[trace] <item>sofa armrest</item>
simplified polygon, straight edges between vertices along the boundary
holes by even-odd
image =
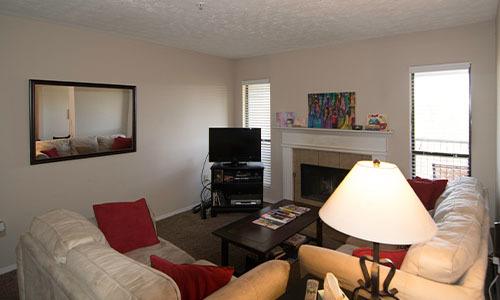
[[[327,272],[333,273],[337,278],[341,287],[350,291],[358,286],[357,280],[363,278],[359,263],[359,258],[333,250],[309,245],[302,245],[299,250],[299,258],[301,275],[310,274],[319,278],[324,278]],[[482,289],[473,289],[459,285],[445,284],[426,279],[412,274],[397,270],[395,275],[389,287],[398,289],[397,296],[402,299],[483,299]],[[380,270],[381,286],[390,269],[388,267],[381,265]],[[371,263],[367,261],[367,269],[371,270]]]
[[[209,296],[205,299],[213,299],[222,300],[226,299],[239,300],[252,300],[256,299],[263,300],[271,300],[276,299],[283,294],[286,290],[289,275],[290,267],[288,262],[277,260],[273,260],[264,263],[254,268],[237,279],[232,281],[225,286]]]

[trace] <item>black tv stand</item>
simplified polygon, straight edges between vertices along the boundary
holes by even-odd
[[[215,217],[217,213],[260,210],[263,206],[263,174],[264,168],[262,163],[214,163],[211,168],[211,187],[212,199],[211,216]]]
[[[248,164],[245,162],[225,162],[227,163],[222,163],[223,166],[236,167],[246,166]]]

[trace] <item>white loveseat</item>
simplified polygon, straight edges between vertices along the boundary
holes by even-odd
[[[34,218],[29,231],[21,236],[17,249],[18,282],[21,299],[104,299],[108,300],[141,299],[180,299],[180,292],[175,282],[168,276],[150,267],[149,258],[152,254],[165,258],[175,263],[213,264],[207,261],[195,259],[185,252],[166,240],[160,238],[160,244],[134,250],[125,254],[121,254],[111,248],[100,230],[85,218],[77,213],[62,209],[58,209]],[[229,283],[211,295],[206,299],[275,299],[285,292],[290,267],[287,262],[275,260],[262,264]]]
[[[445,191],[438,200],[433,216],[438,228],[436,236],[429,241],[411,246],[403,262],[401,269],[397,270],[389,288],[395,288],[399,291],[397,295],[400,299],[483,299],[487,262],[489,238],[489,217],[484,189],[475,178],[463,177],[449,183]],[[363,278],[359,264],[359,259],[350,255],[356,245],[345,245],[335,250],[306,245],[301,247],[299,251],[299,258],[302,274],[311,274],[323,279],[327,272],[332,272],[338,279],[342,287],[351,291],[358,286],[358,279]],[[389,268],[381,266],[381,286],[388,273]],[[384,223],[391,220],[379,220]],[[372,264],[368,263],[368,271]]]
[[[36,159],[38,160],[50,158],[47,155],[41,152],[55,148],[57,149],[58,153],[61,157],[75,155],[111,151],[113,142],[116,137],[127,137],[123,134],[112,134],[114,135],[100,136],[75,137],[59,139],[36,141],[35,149],[36,153]]]

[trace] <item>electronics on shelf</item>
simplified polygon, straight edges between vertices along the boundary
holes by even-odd
[[[211,168],[212,176],[212,182],[211,186],[212,196],[211,216],[216,216],[218,212],[245,211],[249,211],[259,209],[263,207],[263,174],[264,168],[262,164],[254,162],[243,165],[239,165],[219,163],[214,163]]]
[[[211,192],[212,200],[211,215],[215,217],[218,212],[245,211],[259,209],[263,207],[263,179],[264,168],[261,162],[261,128],[209,128],[209,161],[214,163],[211,168]]]

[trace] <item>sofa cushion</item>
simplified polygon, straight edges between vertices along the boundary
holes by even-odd
[[[66,156],[71,155],[71,149],[69,139],[58,139],[54,140],[49,140],[37,141],[36,144],[36,152],[40,154],[42,150],[49,150],[53,148],[56,148],[58,152],[59,156]]]
[[[380,251],[380,259],[390,259],[391,261],[397,269],[400,269],[402,263],[406,255],[408,250],[406,249],[398,249],[394,250],[384,250]],[[353,250],[352,255],[356,257],[369,256],[373,256],[373,252],[372,248],[357,248]],[[389,266],[391,265],[387,264],[383,263],[383,264]]]
[[[197,260],[192,264],[207,266],[218,266],[210,261],[202,259],[198,260]],[[233,275],[235,274],[233,274],[232,278],[231,276],[231,281],[233,281],[237,279],[239,279]]]
[[[67,252],[78,245],[95,242],[107,245],[105,237],[99,229],[82,216],[74,212],[63,209],[57,209],[36,217],[33,220],[30,227],[30,232],[59,263],[65,263]]]
[[[41,154],[42,153],[46,155],[50,158],[55,158],[60,156],[57,150],[57,148],[53,147],[55,148],[53,148],[46,150],[41,150]]]
[[[480,247],[481,229],[484,218],[486,207],[485,201],[479,192],[480,188],[473,179],[468,179],[466,184],[450,184],[445,191],[445,197],[436,208],[434,217],[438,230],[436,235],[429,241],[411,246],[403,263],[401,270],[436,281],[446,283],[455,283],[461,278],[474,262]]]
[[[150,266],[150,255],[155,255],[167,259],[172,262],[180,264],[183,263],[193,263],[195,259],[181,249],[176,246],[170,242],[160,238],[159,237],[160,243],[151,246],[143,247],[129,252],[123,253],[127,256],[137,261]]]
[[[85,154],[98,152],[98,147],[97,138],[96,136],[93,136],[89,137],[75,137],[70,139],[70,142],[72,154]]]
[[[116,202],[92,205],[99,229],[101,229],[112,248],[122,253],[128,252],[140,248],[160,243],[157,237],[155,229],[145,199],[143,198],[133,202]]]
[[[110,151],[115,138],[120,136],[121,137],[125,137],[125,135],[121,134],[114,134],[116,135],[102,136],[97,136],[98,148],[99,152],[108,151]]]
[[[446,187],[448,180],[444,179],[432,180],[416,177],[416,178],[407,180],[408,182],[419,198],[427,210],[431,210],[434,209],[436,201],[444,191]]]
[[[112,150],[116,150],[127,149],[132,148],[132,138],[120,137],[116,137],[114,140],[112,146],[111,144],[111,148]]]
[[[163,272],[172,278],[177,283],[183,300],[199,300],[203,299],[225,285],[231,280],[234,269],[229,267],[224,267],[190,264],[176,264],[169,262],[169,261],[153,255],[150,259],[152,267]]]
[[[180,293],[174,281],[166,275],[152,268],[131,259],[121,254],[109,247],[94,243],[77,246],[68,253],[67,262],[67,267],[80,281],[85,286],[94,293],[96,299],[115,299],[119,300],[126,299],[180,299]]]

